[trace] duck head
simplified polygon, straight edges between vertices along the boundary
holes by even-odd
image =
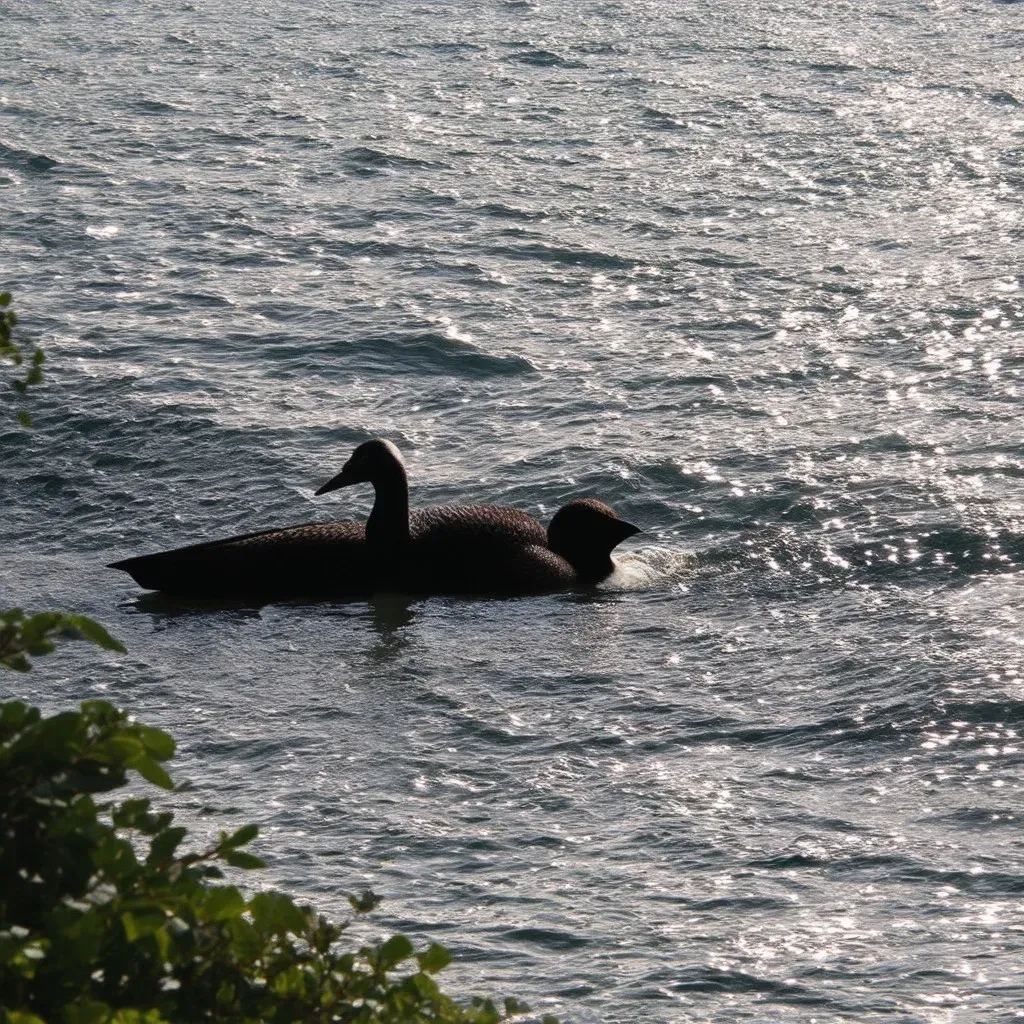
[[[360,483],[378,483],[395,476],[405,479],[404,463],[400,452],[392,442],[384,439],[375,439],[359,444],[340,472],[315,492],[317,496],[348,486]]]
[[[596,582],[610,575],[614,568],[610,553],[621,541],[642,531],[635,525],[618,518],[611,507],[597,499],[576,499],[565,505],[556,512],[548,528],[548,543],[551,550],[565,559],[573,566],[580,578],[588,582]]]

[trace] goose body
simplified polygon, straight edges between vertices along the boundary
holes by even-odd
[[[308,523],[291,527],[261,531],[118,561],[108,567],[126,571],[141,587],[183,597],[204,598],[300,598],[357,597],[371,594],[375,588],[375,578],[362,524],[356,522]]]

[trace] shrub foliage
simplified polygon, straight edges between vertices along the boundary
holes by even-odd
[[[21,608],[0,610],[0,666],[27,672],[31,666],[28,656],[37,656],[53,652],[55,637],[61,637],[90,640],[107,650],[124,652],[124,647],[100,625],[86,616],[55,611],[26,614]]]
[[[18,343],[12,339],[13,329],[17,323],[17,316],[10,307],[12,299],[11,292],[1,292],[0,297],[0,360],[6,360],[21,368],[28,359],[28,365],[23,377],[15,376],[9,382],[10,386],[20,394],[24,394],[30,385],[39,384],[42,379],[42,366],[45,360],[45,353],[36,346],[27,357]],[[27,411],[19,410],[16,415],[23,426],[30,426],[32,421]]]
[[[131,770],[163,789],[173,786],[164,765],[176,748],[169,734],[133,721],[106,701],[87,701],[77,710],[44,718],[38,710],[16,700],[0,705],[0,940],[0,1005],[9,1024],[118,1022],[237,1021],[451,1022],[455,1024],[490,1024],[527,1008],[508,1000],[502,1014],[486,999],[460,1007],[440,991],[432,975],[450,962],[449,953],[436,944],[417,954],[405,935],[347,952],[338,943],[345,930],[279,892],[263,891],[251,897],[224,881],[222,867],[260,868],[264,862],[243,848],[258,834],[255,825],[244,826],[201,851],[183,852],[187,831],[143,797],[105,803],[102,797],[127,784]],[[370,894],[352,901],[355,911],[370,910],[377,900]]]

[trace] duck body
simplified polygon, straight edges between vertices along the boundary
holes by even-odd
[[[182,598],[217,599],[245,598],[260,599],[339,598],[368,596],[378,590],[419,594],[530,593],[572,585],[572,567],[547,550],[545,529],[530,516],[502,506],[447,505],[414,510],[409,519],[411,542],[392,548],[385,543],[371,550],[362,524],[355,522],[313,523],[256,532],[125,559],[108,566],[128,573],[141,587]]]
[[[415,510],[409,516],[409,539],[367,539],[374,557],[381,588],[416,594],[509,595],[542,593],[569,588],[575,581],[571,564],[548,549],[546,529],[534,518],[510,507],[490,505],[444,505]]]

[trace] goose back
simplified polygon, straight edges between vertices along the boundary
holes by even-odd
[[[415,593],[481,594],[510,595],[535,593],[561,589],[572,584],[573,573],[571,565],[547,549],[547,535],[543,526],[531,516],[513,508],[491,505],[444,505],[415,510],[410,515],[410,538],[407,544],[383,550],[373,549],[383,584]]]
[[[125,571],[142,587],[177,596],[203,598],[279,598],[359,596],[372,593],[375,585],[375,570],[366,544],[364,526],[358,522],[307,523],[287,528],[265,530],[118,561],[108,567]]]

